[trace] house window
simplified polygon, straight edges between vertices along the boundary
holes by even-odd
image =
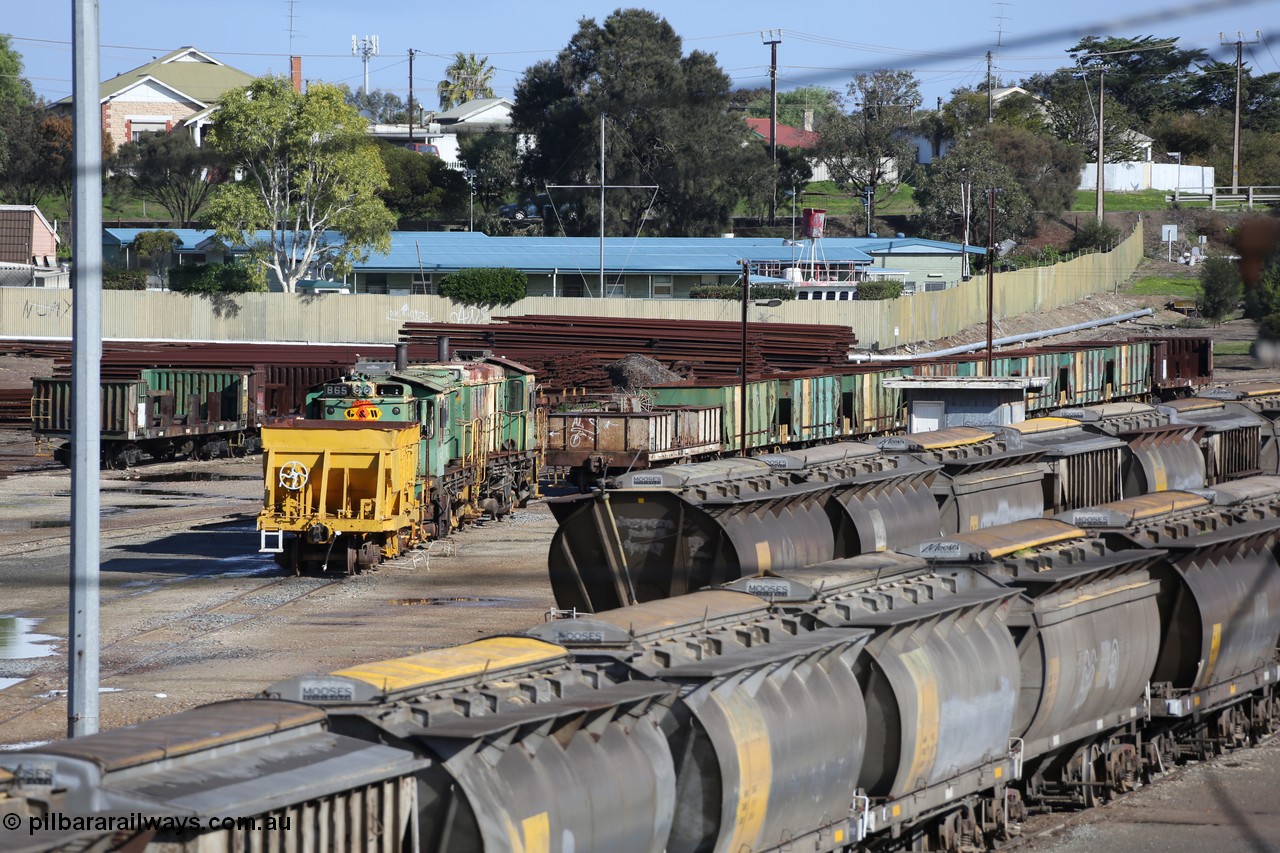
[[[159,118],[131,119],[127,122],[130,142],[138,142],[143,136],[166,133],[171,125],[168,119],[164,117]]]
[[[410,291],[414,295],[431,295],[436,293],[436,287],[430,274],[425,275],[415,274],[412,281]]]
[[[388,291],[388,282],[386,273],[368,273],[364,275],[362,282],[363,286],[362,291],[371,294],[386,294]]]
[[[656,298],[672,298],[674,293],[673,288],[673,279],[671,275],[653,275],[651,278],[651,297]]]
[[[716,285],[720,284],[720,276],[715,274],[702,274],[700,277],[700,285]]]

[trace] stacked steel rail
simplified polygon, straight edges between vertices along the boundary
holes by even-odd
[[[733,378],[742,368],[742,323],[736,322],[602,318],[545,315],[507,317],[486,325],[430,323],[405,323],[400,336],[404,342],[434,346],[438,339],[447,337],[454,351],[488,350],[532,367],[545,386],[584,386],[591,390],[610,391],[602,367],[631,354],[644,354],[687,377],[702,380]],[[830,325],[751,322],[747,350],[748,375],[848,367],[847,355],[858,341],[848,327]]]

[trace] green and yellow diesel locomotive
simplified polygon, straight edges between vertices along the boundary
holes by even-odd
[[[263,425],[265,503],[258,517],[262,552],[277,553],[279,562],[297,572],[344,568],[349,574],[365,570],[427,540],[436,539],[485,514],[500,518],[528,501],[536,489],[538,464],[533,372],[521,364],[492,356],[409,365],[405,349],[399,348],[396,362],[360,361],[349,375],[314,388],[308,395],[305,417]]]

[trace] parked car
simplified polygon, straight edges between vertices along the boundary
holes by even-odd
[[[404,145],[406,149],[419,154],[430,155],[440,157],[439,147],[433,144],[411,142]]]
[[[503,218],[520,221],[541,219],[545,216],[553,215],[551,199],[548,194],[542,193],[533,198],[503,205],[499,209],[499,215]],[[571,220],[576,219],[577,211],[573,202],[564,202],[555,207],[561,220]]]

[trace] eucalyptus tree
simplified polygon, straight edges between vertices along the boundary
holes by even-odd
[[[367,123],[333,85],[311,84],[304,93],[295,92],[286,77],[259,77],[250,86],[229,91],[219,99],[209,142],[239,179],[223,185],[208,206],[208,217],[225,243],[246,245],[261,268],[272,271],[286,292],[295,292],[297,283],[323,262],[332,262],[340,275],[353,259],[364,259],[372,249],[387,251],[394,218],[377,194],[388,187],[388,174],[375,145],[366,135]]]

